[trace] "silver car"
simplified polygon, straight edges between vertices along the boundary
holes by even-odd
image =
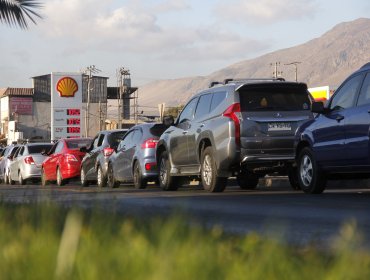
[[[158,170],[155,155],[155,149],[160,136],[169,127],[161,123],[147,123],[145,124],[140,124],[133,127],[129,130],[121,141],[113,154],[109,158],[107,174],[107,185],[110,187],[117,187],[122,182],[133,182],[136,189],[146,188],[148,181],[157,181],[158,177]]]
[[[43,155],[50,150],[53,144],[49,143],[31,143],[20,146],[14,155],[9,167],[9,183],[14,184],[17,180],[19,184],[24,185],[28,179],[41,179],[41,167],[42,163],[47,156]]]
[[[0,155],[0,180],[1,180],[6,184],[10,183],[9,182],[9,167],[13,157],[15,153],[19,147],[19,145],[15,144],[11,144],[4,149]]]

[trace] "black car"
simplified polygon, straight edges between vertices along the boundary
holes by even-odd
[[[107,164],[109,156],[114,152],[114,150],[118,145],[126,133],[128,129],[117,129],[115,130],[108,130],[99,132],[94,138],[92,143],[89,147],[85,148],[81,148],[81,152],[87,152],[82,161],[80,174],[82,186],[88,186],[90,182],[97,182],[99,187],[104,187],[107,181],[106,178]]]
[[[316,117],[302,126],[297,132],[295,145],[296,149],[297,169],[297,174],[301,189],[306,193],[318,194],[324,191],[328,179],[333,179],[346,178],[350,179],[370,177],[370,62],[362,67],[347,78],[325,105],[321,102],[314,102],[312,105],[312,112],[319,114]]]

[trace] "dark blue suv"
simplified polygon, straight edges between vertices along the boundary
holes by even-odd
[[[314,119],[307,122],[300,127],[296,134],[295,144],[298,181],[301,188],[305,193],[322,193],[325,189],[327,180],[330,179],[349,178],[349,179],[370,177],[370,62],[362,67],[347,78],[335,92],[328,102],[324,105],[321,101],[312,103],[311,111],[318,114]]]

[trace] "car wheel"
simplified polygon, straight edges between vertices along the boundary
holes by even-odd
[[[212,147],[208,147],[204,149],[204,150],[201,157],[201,178],[203,187],[206,191],[213,192],[220,192],[224,191],[225,188],[227,183],[227,178],[225,177],[218,177],[217,174],[217,169],[216,164],[213,153]]]
[[[252,173],[247,171],[248,172],[243,172],[239,174],[236,178],[238,184],[241,189],[246,190],[251,190],[256,189],[257,186],[259,182],[259,177],[256,175]]]
[[[107,176],[105,175],[104,174],[101,166],[99,164],[97,171],[97,186],[100,188],[106,187],[107,185]]]
[[[325,188],[326,180],[324,175],[321,171],[310,148],[305,147],[300,153],[298,160],[298,178],[301,189],[306,193],[311,194],[318,194],[323,192]]]
[[[57,169],[57,184],[58,186],[62,186],[65,185],[65,180],[63,179],[59,166]]]
[[[9,177],[6,171],[4,169],[4,184],[9,184]]]
[[[293,190],[301,190],[301,188],[299,182],[298,175],[298,171],[296,167],[292,167],[288,169],[288,176],[289,182]]]
[[[21,171],[19,171],[18,174],[18,181],[20,185],[25,185],[26,184],[26,180],[23,179]]]
[[[118,181],[115,179],[113,169],[111,165],[108,166],[107,175],[107,184],[109,188],[116,188],[120,185],[119,181]]]
[[[48,180],[46,180],[46,177],[44,169],[42,169],[41,172],[41,185],[44,186],[48,185]]]
[[[147,183],[146,179],[143,178],[139,162],[137,161],[135,161],[133,172],[134,187],[137,189],[142,189],[146,188],[147,184]]]
[[[87,187],[89,184],[88,180],[86,178],[85,171],[82,167],[80,173],[81,186],[83,187]]]
[[[168,153],[165,151],[160,154],[159,161],[159,184],[162,189],[166,191],[174,191],[178,189],[178,181],[176,177],[170,175],[170,163],[168,157]]]
[[[12,185],[16,184],[15,183],[15,182],[11,177],[10,172],[8,175],[9,184]]]

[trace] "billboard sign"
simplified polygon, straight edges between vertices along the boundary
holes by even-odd
[[[15,114],[24,115],[32,115],[33,107],[33,101],[32,97],[10,97],[9,103],[10,109],[10,114],[17,113]]]
[[[51,75],[51,84],[52,88],[51,93],[51,140],[57,140],[61,138],[76,138],[81,137],[82,94],[82,73],[67,73],[53,72]]]

